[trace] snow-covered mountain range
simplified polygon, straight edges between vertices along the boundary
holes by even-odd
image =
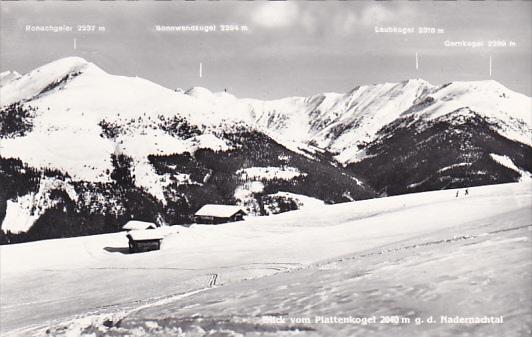
[[[438,87],[420,79],[401,82],[359,86],[344,94],[327,93],[306,97],[291,97],[268,101],[238,98],[226,92],[216,93],[197,87],[186,90],[171,90],[144,79],[112,75],[80,57],[69,57],[50,63],[23,75],[13,72],[0,73],[0,220],[3,231],[27,233],[25,239],[68,236],[113,231],[131,217],[164,223],[186,223],[193,212],[204,203],[238,203],[254,214],[270,214],[324,201],[330,203],[369,198],[383,193],[396,194],[426,190],[515,181],[529,178],[531,170],[531,98],[508,89],[495,81],[455,82]]]

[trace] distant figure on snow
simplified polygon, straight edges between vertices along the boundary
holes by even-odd
[[[465,192],[466,197],[469,193],[467,188],[465,191]]]
[[[459,195],[459,191],[457,189],[456,196],[457,198]]]

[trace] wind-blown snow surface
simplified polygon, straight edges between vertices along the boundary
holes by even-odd
[[[210,335],[245,336],[388,336],[392,334],[400,336],[529,336],[532,325],[530,302],[532,298],[531,251],[532,191],[530,182],[470,188],[467,197],[462,189],[456,198],[456,190],[429,192],[341,204],[318,206],[265,218],[250,218],[245,221],[217,226],[168,227],[159,229],[166,236],[160,251],[133,255],[125,254],[127,243],[124,233],[27,243],[0,247],[1,277],[1,332],[6,336],[56,335],[115,336],[202,336]],[[410,318],[435,316],[439,322],[432,324],[336,324],[290,323],[289,317],[309,317],[313,320],[315,315],[364,317],[390,315]],[[504,324],[440,324],[440,315],[455,316],[504,316]],[[213,273],[218,275],[216,287],[208,288]],[[286,318],[287,322],[271,323],[271,317]]]

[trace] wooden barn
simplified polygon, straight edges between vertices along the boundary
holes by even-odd
[[[122,228],[122,229],[127,231],[136,230],[141,230],[154,229],[157,227],[156,224],[149,222],[140,221],[136,220],[129,220]]]
[[[229,222],[233,222],[243,220],[243,218],[246,214],[239,206],[231,205],[225,205],[207,204],[202,207],[195,213],[194,217],[195,223],[210,224],[217,224]]]
[[[128,233],[127,237],[129,241],[129,252],[131,253],[146,252],[154,250],[159,250],[161,246],[161,242],[163,238],[157,231],[143,230],[133,230]]]

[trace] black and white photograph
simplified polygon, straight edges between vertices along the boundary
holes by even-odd
[[[0,336],[7,337],[449,337],[530,337],[532,328],[532,1],[0,1]]]

